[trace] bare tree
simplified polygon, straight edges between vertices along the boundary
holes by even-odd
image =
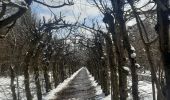
[[[37,0],[26,0],[16,1],[18,0],[11,1],[1,0],[0,3],[0,29],[4,28],[4,27],[8,29],[9,30],[14,26],[17,20],[18,19],[22,16],[30,9],[30,5],[34,2],[38,3],[44,6],[46,6],[50,8],[60,8],[66,6],[70,6],[74,4],[72,0],[71,1],[69,0],[63,2],[63,4],[59,5],[51,5],[45,2]],[[1,38],[5,37],[5,35],[1,35]]]
[[[157,4],[157,25],[155,27],[156,30],[159,35],[160,49],[162,55],[163,63],[165,74],[166,84],[165,95],[165,99],[168,100],[170,99],[170,72],[169,68],[170,64],[169,58],[170,60],[169,45],[169,20],[168,15],[169,17],[169,0],[164,0],[162,1],[158,0],[154,0]]]

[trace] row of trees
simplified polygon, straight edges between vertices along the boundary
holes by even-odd
[[[10,86],[13,100],[20,100],[24,98],[20,95],[19,86],[19,76],[22,75],[24,76],[25,94],[26,100],[32,100],[33,98],[32,92],[30,84],[30,77],[33,76],[34,78],[36,95],[38,100],[42,100],[42,96],[44,93],[48,93],[51,89],[55,88],[58,84],[64,81],[64,79],[68,77],[79,68],[80,64],[80,59],[76,57],[79,52],[79,48],[77,48],[74,42],[74,38],[71,38],[74,29],[75,31],[75,24],[70,24],[63,20],[63,18],[60,14],[59,16],[53,15],[53,19],[46,20],[45,18],[38,20],[36,15],[32,13],[30,6],[33,2],[37,3],[50,8],[61,8],[61,7],[73,5],[73,2],[69,0],[63,2],[63,4],[57,5],[50,5],[46,2],[35,0],[11,1],[2,0],[0,3],[1,6],[0,19],[1,38],[3,39],[4,49],[2,46],[2,51],[5,51],[8,47],[9,51],[4,52],[5,59],[2,60],[1,65],[4,65],[4,68],[1,67],[1,75],[7,73],[5,74],[10,74],[11,81]],[[68,44],[68,40],[70,41]]]
[[[170,100],[170,72],[169,68],[170,64],[169,41],[169,0],[148,0],[148,3],[140,8],[135,6],[140,0],[95,0],[89,1],[100,10],[103,15],[103,23],[105,24],[105,28],[98,22],[94,23],[90,26],[84,22],[83,24],[73,23],[66,23],[61,16],[57,17],[55,14],[53,19],[48,21],[44,17],[42,21],[37,21],[35,17],[30,12],[29,7],[32,2],[36,2],[45,6],[53,8],[59,8],[68,5],[73,5],[72,1],[68,1],[58,6],[52,6],[40,1],[34,0],[26,0],[20,4],[17,4],[10,1],[7,2],[3,1],[1,3],[2,7],[0,15],[0,29],[9,34],[1,35],[2,38],[6,37],[11,47],[10,54],[9,67],[11,75],[11,89],[14,100],[20,100],[16,93],[14,82],[17,75],[23,74],[24,78],[25,88],[27,100],[31,100],[32,98],[30,87],[30,73],[34,75],[37,95],[38,100],[42,100],[42,93],[40,76],[43,75],[44,79],[46,92],[49,92],[52,88],[56,86],[81,66],[83,65],[87,66],[89,70],[95,77],[101,86],[105,95],[111,94],[111,100],[126,100],[128,95],[127,84],[127,76],[129,73],[129,68],[132,79],[132,90],[133,100],[139,100],[138,81],[138,74],[137,72],[140,66],[137,62],[142,62],[141,58],[135,55],[141,50],[139,49],[135,50],[133,46],[137,47],[139,46],[138,41],[142,47],[144,54],[147,59],[145,59],[148,64],[143,66],[147,69],[149,69],[151,73],[153,96],[153,100],[156,100],[155,87],[156,85],[157,93],[157,100]],[[81,34],[75,34],[78,28],[84,29],[92,33],[92,37],[88,38]],[[136,23],[134,27],[127,28],[127,21],[134,19]],[[10,16],[5,16],[12,7],[18,10],[14,13],[8,15]],[[161,58],[157,60],[162,61],[162,65],[157,66],[154,61],[156,57]],[[141,10],[150,4],[157,4],[145,11]],[[159,46],[161,50],[152,51]],[[63,38],[61,38],[61,34],[68,34]],[[53,80],[51,82],[49,75],[51,73]],[[135,35],[141,41],[134,39]],[[155,56],[152,54],[154,53],[159,54]],[[130,8],[126,8],[128,4]],[[27,11],[26,15],[22,15]],[[82,58],[78,56],[82,54]],[[144,16],[145,20],[141,17]],[[148,26],[151,26],[149,30]],[[109,90],[111,85],[111,91]],[[60,35],[55,34],[60,33]],[[156,30],[156,34],[154,34]]]
[[[138,72],[140,65],[136,62],[138,61],[146,63],[145,68],[150,70],[151,74],[152,86],[153,96],[153,100],[156,100],[155,87],[156,85],[157,93],[157,100],[169,100],[169,62],[169,38],[169,21],[168,17],[169,15],[168,0],[162,0],[164,1],[156,0],[152,1],[150,0],[143,6],[139,7],[135,6],[139,1],[130,0],[124,1],[126,0],[93,0],[91,3],[94,5],[96,5],[103,15],[103,21],[105,24],[107,31],[97,22],[92,25],[91,27],[82,23],[82,27],[93,33],[93,38],[91,38],[85,42],[89,52],[89,62],[87,59],[87,65],[89,69],[94,75],[101,85],[103,90],[106,95],[109,93],[109,83],[111,80],[111,94],[112,100],[126,100],[128,95],[127,84],[127,76],[129,71],[127,70],[126,66],[129,66],[130,71],[132,79],[132,90],[133,100],[139,100],[138,77]],[[136,22],[134,26],[126,28],[127,22],[133,18]],[[139,47],[144,51],[143,54],[147,59],[142,59],[135,54],[140,51]],[[142,9],[151,4],[157,4],[153,6],[144,11]],[[155,59],[163,64],[155,64]],[[132,44],[136,47],[138,51],[135,50]],[[129,5],[130,9],[126,8],[127,5]],[[136,40],[135,38],[136,37],[140,40]],[[139,56],[144,56],[140,54],[139,54]],[[158,55],[152,55],[156,53]],[[160,50],[158,49],[160,46]],[[159,59],[156,58],[159,57]]]
[[[44,93],[48,93],[51,89],[56,88],[59,83],[63,82],[65,78],[69,77],[72,73],[79,69],[80,65],[80,58],[77,58],[77,54],[79,54],[79,48],[77,48],[74,42],[75,39],[71,37],[76,28],[75,24],[70,24],[63,20],[62,16],[58,16],[54,15],[54,19],[45,20],[47,19],[43,18],[43,20],[38,20],[36,15],[31,12],[31,9],[28,9],[26,13],[16,21],[15,24],[4,26],[5,27],[0,29],[2,33],[6,33],[1,36],[5,42],[4,44],[8,47],[9,50],[3,54],[7,57],[0,63],[6,67],[1,68],[2,72],[6,71],[6,73],[1,73],[1,75],[5,74],[9,74],[11,79],[11,83],[10,84],[12,96],[13,100],[20,100],[26,98],[28,100],[32,100],[33,98],[31,82],[30,77],[34,77],[35,90],[36,94],[38,100],[42,100],[42,96]],[[26,94],[24,98],[21,94],[19,90],[19,78],[22,74],[24,76],[25,94]],[[6,46],[2,51],[7,49]],[[6,20],[5,18],[1,20]]]

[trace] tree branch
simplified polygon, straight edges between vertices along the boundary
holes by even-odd
[[[18,9],[20,10],[16,13],[7,18],[0,21],[0,28],[1,28],[10,24],[10,23],[15,21],[24,14],[27,10],[27,9],[20,8],[22,9]]]
[[[2,9],[0,13],[0,18],[1,18],[5,15],[6,9],[6,5],[4,4],[2,4]]]
[[[66,3],[64,2],[63,4],[56,6],[49,5],[43,2],[36,0],[33,1],[36,2],[45,6],[52,8],[59,8],[65,6],[69,6],[75,4],[72,2],[68,1],[68,3]]]

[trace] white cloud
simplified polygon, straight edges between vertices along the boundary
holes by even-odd
[[[100,24],[104,27],[105,27],[104,23],[101,22],[103,16],[100,15],[102,15],[98,9],[98,8],[88,3],[89,0],[88,1],[86,0],[73,0],[74,4],[75,5],[70,6],[66,6],[61,8],[51,9],[56,15],[59,15],[60,13],[61,12],[64,17],[65,15],[64,19],[67,21],[72,22],[78,21],[77,20],[79,17],[79,21],[83,21],[85,17],[87,20],[85,21],[90,22],[91,22],[91,19],[95,19],[99,20]],[[48,19],[51,18],[51,13],[49,9],[45,6],[43,6],[39,4],[34,3],[33,6],[33,10],[39,14],[37,15],[39,15],[41,19],[42,17],[43,16]],[[50,5],[58,5],[63,4],[63,1],[65,0],[43,0]],[[138,8],[139,8],[146,4],[149,0],[139,0],[139,2],[134,5]],[[135,24],[136,23],[135,19],[133,19],[127,22],[126,23],[127,26],[131,26]],[[142,11],[147,10],[153,7],[153,3],[152,3],[148,5],[141,10],[144,10]],[[128,5],[125,5],[125,7],[127,10],[132,8]],[[143,19],[146,18],[143,16],[139,16]]]
[[[98,16],[100,13],[98,9],[99,8],[95,8],[97,7],[91,5],[85,0],[74,0],[73,3],[74,1],[74,5],[70,6],[66,6],[61,8],[51,9],[56,15],[59,15],[61,11],[62,15],[64,15],[66,20],[72,22],[74,22],[79,16],[79,20],[83,20],[85,18],[94,18],[98,17]],[[33,5],[33,9],[37,14],[38,12],[41,18],[42,16],[42,15],[46,17],[47,19],[50,18],[51,14],[50,16],[50,11],[48,7],[44,6],[34,3]],[[58,5],[63,4],[63,0],[53,0],[53,3],[52,1],[51,3],[52,0],[46,0],[44,1],[51,5]]]

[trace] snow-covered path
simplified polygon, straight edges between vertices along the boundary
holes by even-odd
[[[101,100],[105,97],[104,96],[101,89],[94,80],[95,79],[91,76],[86,68],[81,68],[81,70],[79,70],[75,76],[68,82],[66,86],[56,93],[55,93],[53,98],[48,100],[90,100],[88,99],[93,100]]]

